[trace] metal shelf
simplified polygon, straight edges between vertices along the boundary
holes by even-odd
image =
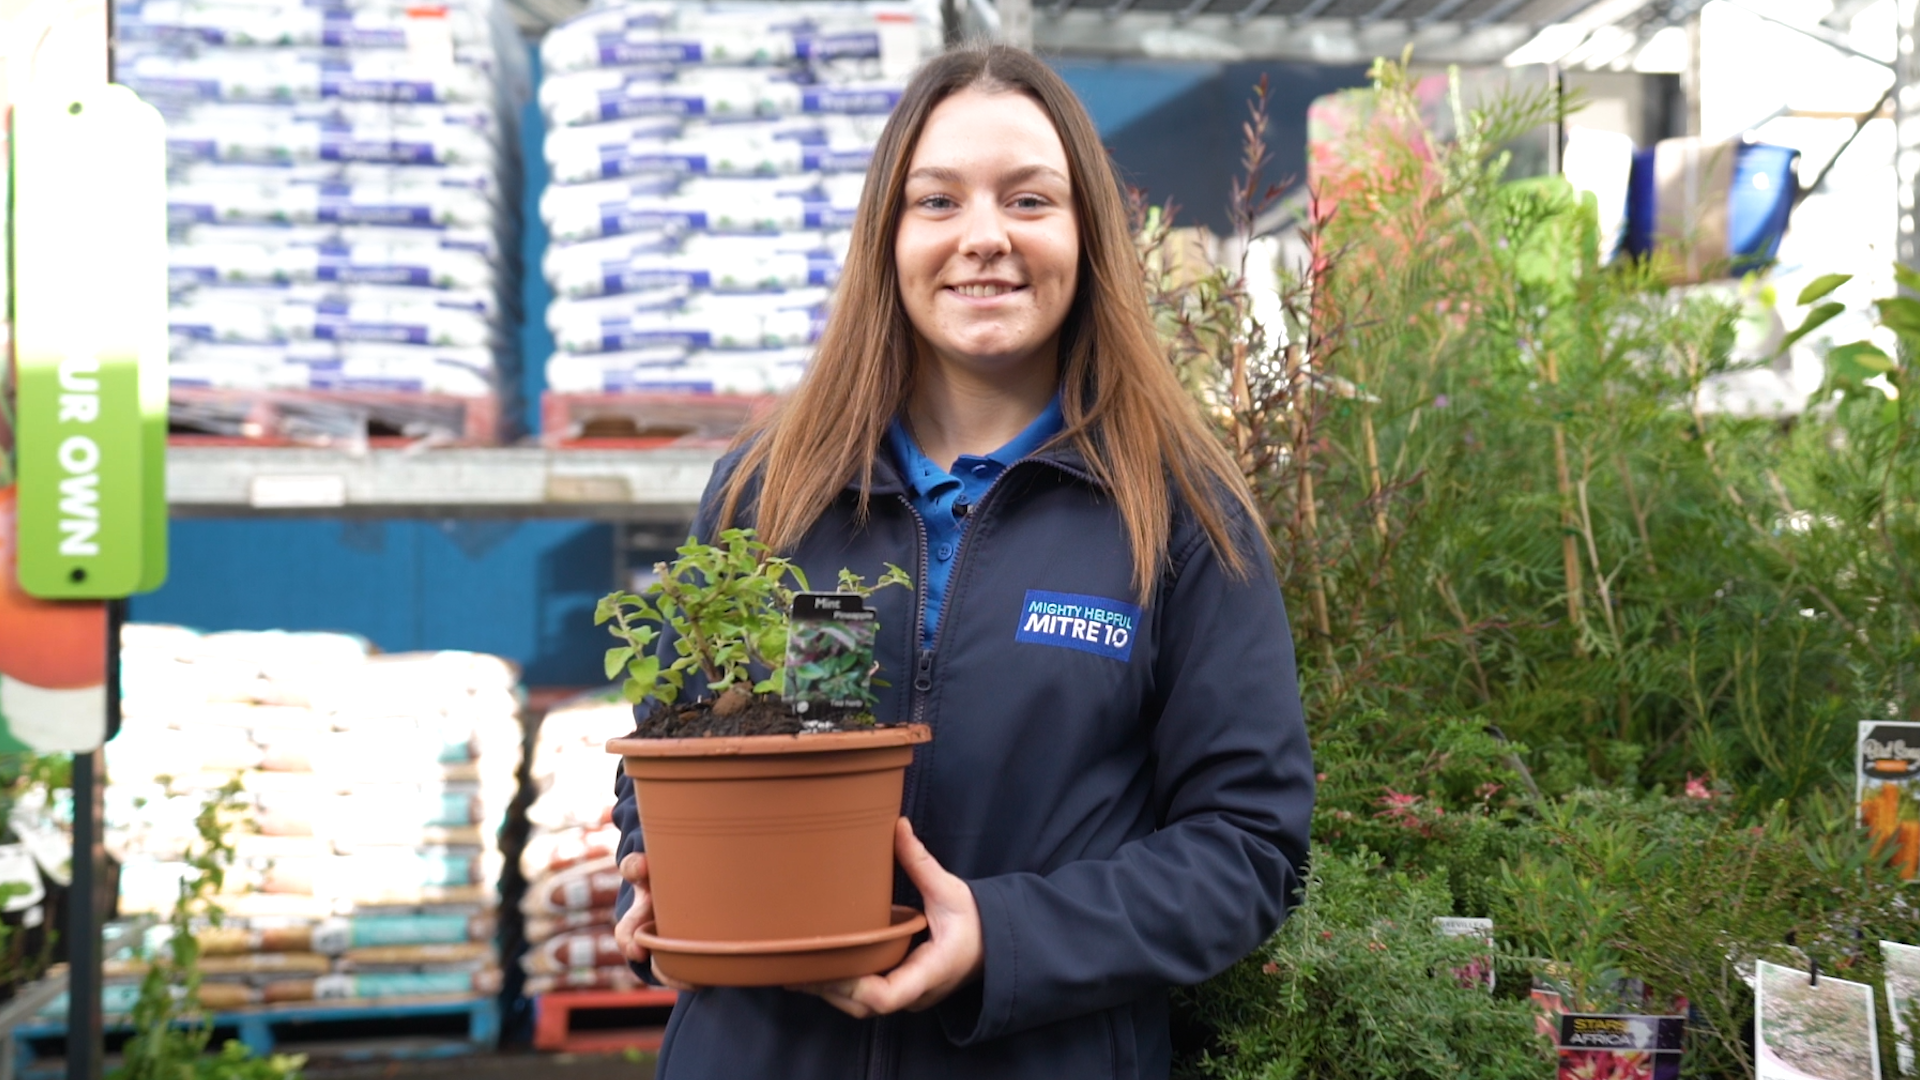
[[[174,517],[562,517],[677,526],[689,523],[721,449],[712,447],[624,450],[511,448],[375,449],[360,454],[338,449],[173,446],[168,450],[167,497]]]

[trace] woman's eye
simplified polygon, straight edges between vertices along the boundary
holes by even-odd
[[[950,209],[957,205],[950,197],[943,195],[930,195],[918,201],[921,207],[932,210],[943,210]]]
[[[1047,205],[1046,200],[1036,195],[1024,195],[1014,198],[1013,203],[1015,208],[1028,211],[1042,209]]]

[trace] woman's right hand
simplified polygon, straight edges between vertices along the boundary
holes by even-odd
[[[649,964],[651,959],[650,951],[637,940],[636,936],[643,922],[651,920],[653,910],[648,862],[645,853],[632,853],[623,858],[619,865],[619,872],[633,889],[633,902],[627,911],[614,925],[614,935],[617,946],[626,959],[636,964]],[[650,966],[654,978],[663,986],[690,993],[698,988],[665,976]]]

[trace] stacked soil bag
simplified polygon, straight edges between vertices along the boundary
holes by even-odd
[[[165,913],[174,902],[197,815],[211,793],[237,778],[247,819],[226,838],[236,851],[219,903],[228,917],[202,933],[209,1004],[220,1007],[314,999],[431,996],[496,992],[501,974],[495,935],[502,856],[497,836],[515,792],[522,747],[516,669],[496,657],[457,652],[375,655],[361,639],[336,634],[248,633],[199,634],[175,627],[133,625],[123,635],[124,728],[107,746],[109,850],[120,860],[120,913]],[[140,966],[128,963],[117,973],[135,979]]]
[[[490,403],[473,415],[509,415],[519,366],[509,344],[517,295],[518,171],[514,119],[529,90],[524,49],[497,4],[484,0],[411,7],[389,0],[124,0],[117,6],[117,77],[167,114],[170,159],[172,381],[177,388],[263,393],[292,391],[442,396]],[[228,435],[313,434],[257,431],[259,414],[176,394],[176,426]],[[485,440],[499,432],[402,410],[390,433]]]
[[[549,390],[564,394],[630,393],[761,394],[789,389],[803,372],[846,253],[848,232],[875,141],[911,70],[938,45],[938,15],[906,2],[661,2],[650,0],[595,9],[551,31],[542,43],[541,106],[549,124],[544,151],[552,182],[539,203],[552,240],[542,267],[556,297],[546,316],[558,349],[546,367]]]
[[[526,974],[525,993],[530,996],[558,989],[625,988],[640,985],[615,948],[611,929],[619,879],[614,857],[620,835],[611,822],[614,779],[619,762],[605,751],[606,741],[632,732],[633,708],[618,700],[595,695],[549,710],[534,738],[529,770],[535,797],[528,811],[529,833],[519,861],[528,886],[521,905],[528,948],[520,963]]]

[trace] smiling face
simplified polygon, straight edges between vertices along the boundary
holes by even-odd
[[[1033,375],[1041,365],[1050,375],[1057,360],[1058,334],[1076,294],[1080,248],[1066,150],[1044,110],[1025,94],[969,89],[950,95],[930,112],[909,164],[894,254],[901,299],[928,359],[957,375],[998,383]]]

